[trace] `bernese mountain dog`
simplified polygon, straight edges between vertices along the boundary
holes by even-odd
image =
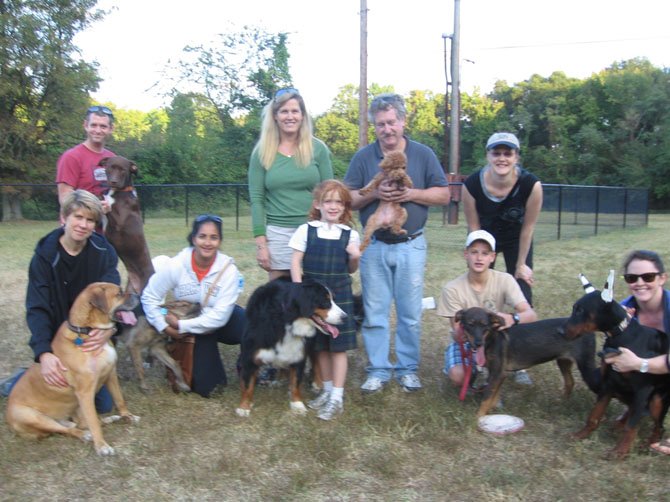
[[[253,397],[257,374],[260,367],[266,363],[278,368],[289,368],[289,390],[291,411],[303,414],[307,411],[302,399],[301,385],[309,343],[318,331],[334,337],[338,336],[339,331],[335,325],[342,324],[347,314],[334,302],[332,294],[327,287],[316,281],[307,280],[302,283],[293,283],[289,280],[280,278],[261,286],[254,291],[249,299],[246,309],[247,325],[241,341],[240,373],[241,401],[235,412],[240,416],[249,416],[253,402]]]

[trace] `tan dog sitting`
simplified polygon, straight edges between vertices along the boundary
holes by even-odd
[[[362,253],[369,244],[375,230],[387,228],[397,235],[403,235],[408,232],[402,228],[408,217],[407,211],[399,202],[380,201],[376,211],[368,218],[365,228],[364,237],[360,248]],[[359,195],[366,195],[383,183],[395,184],[397,188],[412,188],[413,184],[407,173],[407,158],[402,151],[389,152],[380,163],[379,166],[382,171],[375,176],[366,186],[359,190]]]
[[[102,419],[105,424],[124,418],[135,424],[140,418],[129,413],[122,395],[116,372],[117,353],[111,343],[96,352],[85,352],[78,346],[92,329],[108,329],[114,326],[113,319],[118,310],[132,310],[137,304],[137,298],[124,294],[116,284],[98,282],[90,285],[81,292],[73,304],[67,320],[61,325],[52,342],[52,351],[67,369],[64,375],[70,386],[60,387],[47,384],[41,374],[39,363],[34,363],[18,381],[12,390],[7,404],[6,419],[11,428],[23,438],[38,439],[56,433],[68,435],[84,440],[93,440],[96,452],[100,455],[113,455],[115,450],[105,442],[94,402],[95,395],[105,383],[120,414]]]

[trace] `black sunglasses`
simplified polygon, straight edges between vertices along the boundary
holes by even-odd
[[[274,99],[275,101],[282,96],[286,94],[296,95],[300,95],[300,93],[297,89],[293,88],[285,88],[278,90],[275,94]]]
[[[222,220],[219,216],[210,214],[202,214],[198,216],[194,220],[196,224],[198,224],[210,221],[218,224],[222,224]]]
[[[651,273],[635,274],[624,274],[623,277],[626,283],[633,284],[637,282],[640,277],[646,283],[650,283],[654,281],[656,277],[662,273],[658,272],[649,272]]]
[[[93,113],[102,113],[111,117],[113,117],[113,113],[110,108],[109,108],[105,106],[96,105],[88,108],[87,112],[88,114]]]

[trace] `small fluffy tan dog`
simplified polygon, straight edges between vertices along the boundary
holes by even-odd
[[[398,235],[403,235],[408,232],[402,228],[407,219],[407,210],[396,202],[380,201],[376,211],[368,218],[365,228],[364,237],[360,248],[361,252],[369,245],[372,235],[376,230],[386,228]],[[368,185],[359,190],[359,195],[365,195],[378,188],[381,183],[388,182],[395,184],[399,188],[405,187],[412,188],[413,184],[407,173],[407,158],[403,152],[397,151],[386,155],[379,165],[382,171],[375,176]]]

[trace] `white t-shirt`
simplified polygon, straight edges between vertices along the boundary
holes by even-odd
[[[289,241],[289,247],[297,251],[303,252],[306,250],[308,231],[308,225],[317,228],[317,236],[324,239],[335,240],[339,239],[343,230],[351,230],[348,245],[353,243],[360,246],[360,237],[358,232],[343,224],[328,224],[330,223],[315,220],[299,226]]]

